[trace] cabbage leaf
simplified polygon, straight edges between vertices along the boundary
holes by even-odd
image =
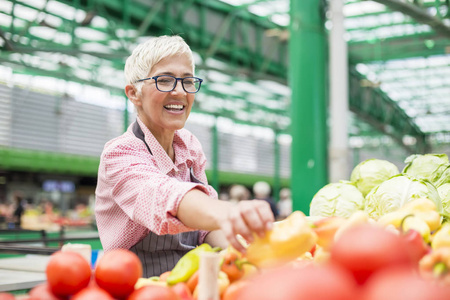
[[[434,202],[439,212],[442,212],[442,205],[440,197],[436,188],[431,183],[426,180],[421,180],[405,174],[399,174],[387,180],[376,187],[365,197],[365,210],[371,218],[376,219],[387,213],[397,210],[410,201],[417,198],[426,197]]]
[[[358,164],[353,170],[351,174],[350,181],[360,190],[364,197],[369,193],[372,189],[391,177],[400,173],[396,165],[388,161],[379,159],[368,159]]]
[[[346,218],[351,216],[355,211],[363,209],[364,198],[362,194],[354,185],[347,181],[340,181],[342,182],[328,184],[318,191],[313,198],[310,204],[310,216],[317,217],[321,216],[322,217],[337,216]]]

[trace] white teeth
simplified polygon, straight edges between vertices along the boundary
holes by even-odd
[[[166,105],[165,108],[170,109],[176,109],[180,110],[183,109],[183,105]]]

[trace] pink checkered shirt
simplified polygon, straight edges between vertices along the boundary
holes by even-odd
[[[124,134],[106,143],[101,158],[98,174],[98,182],[96,190],[95,216],[102,245],[105,251],[117,248],[129,249],[152,231],[158,235],[175,234],[192,230],[175,217],[180,201],[187,192],[196,188],[217,199],[217,193],[211,186],[190,182],[190,169],[192,168],[195,177],[207,185],[207,180],[205,172],[206,159],[200,143],[196,137],[186,129],[182,129],[175,132],[173,144],[175,155],[175,164],[170,158],[149,130],[138,118],[138,122],[145,136],[145,140],[153,153],[150,154],[144,143],[134,135],[130,126]],[[199,243],[203,243],[204,238],[208,232],[202,230],[199,235]]]

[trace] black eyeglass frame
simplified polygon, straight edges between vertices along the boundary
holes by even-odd
[[[147,78],[137,80],[135,83],[153,79],[155,80],[156,88],[161,92],[170,92],[174,90],[175,89],[178,82],[179,81],[181,81],[181,84],[184,91],[191,94],[195,94],[196,93],[200,90],[203,79],[202,79],[198,77],[194,77],[192,76],[180,78],[172,76],[173,75],[157,75],[159,76],[155,76]],[[170,77],[175,79],[175,81],[172,89],[168,91],[163,91],[159,89],[158,84],[158,78],[160,78],[161,77]],[[184,84],[184,80],[186,79],[193,79],[198,80],[199,84],[198,89],[194,92],[190,92],[185,89]]]

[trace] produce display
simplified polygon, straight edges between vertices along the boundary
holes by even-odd
[[[136,299],[182,300],[205,299],[200,288],[202,259],[206,254],[219,256],[214,292],[217,300],[275,300],[279,299],[300,300],[348,300],[352,299],[371,300],[399,299],[412,300],[439,300],[450,299],[450,235],[449,204],[450,166],[448,158],[445,154],[410,155],[405,161],[406,165],[401,173],[391,162],[373,159],[361,163],[353,170],[350,180],[326,185],[312,198],[310,217],[299,211],[295,211],[286,219],[275,223],[272,230],[268,231],[264,237],[255,236],[254,241],[248,243],[239,236],[246,249],[246,253],[240,253],[231,246],[222,250],[203,244],[185,254],[171,271],[149,278],[142,278],[142,265],[135,254],[127,250],[120,249],[107,252],[98,262],[93,271],[77,252],[57,252],[51,258],[47,268],[47,283],[38,286],[30,291],[28,299]]]

